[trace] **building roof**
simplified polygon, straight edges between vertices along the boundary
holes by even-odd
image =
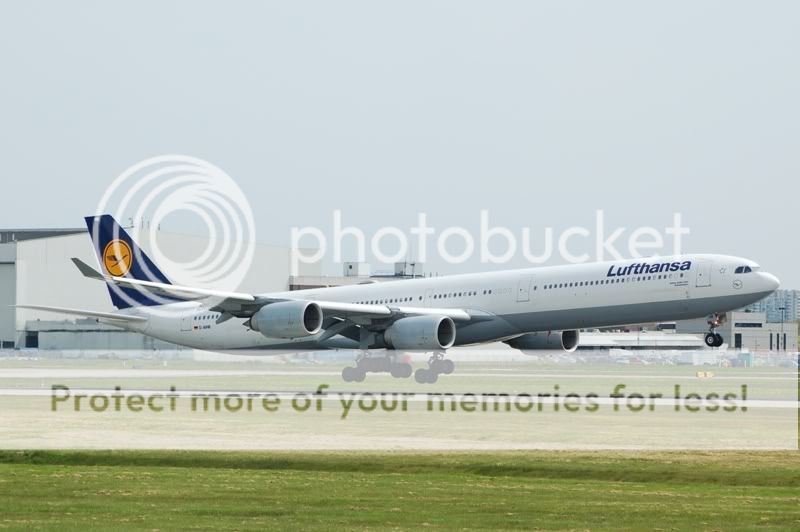
[[[14,242],[68,235],[86,232],[86,228],[31,228],[29,229],[0,229],[0,244]]]

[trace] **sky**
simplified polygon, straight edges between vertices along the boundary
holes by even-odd
[[[558,234],[575,225],[594,229],[597,210],[602,210],[607,228],[667,227],[677,212],[691,232],[683,241],[684,252],[724,253],[752,258],[782,279],[785,288],[800,288],[800,271],[796,268],[800,161],[800,4],[793,2],[680,1],[672,2],[471,2],[467,1],[399,2],[59,2],[22,0],[0,2],[0,227],[74,227],[95,210],[104,190],[126,167],[160,154],[183,154],[211,161],[230,175],[250,200],[258,241],[289,246],[292,227],[315,227],[331,235],[334,211],[340,211],[344,225],[361,227],[367,236],[388,225],[407,231],[424,212],[431,226],[479,229],[480,211],[518,236],[527,227],[538,248],[548,226]],[[456,266],[433,256],[425,269],[446,274],[502,267],[473,260]],[[594,249],[594,237],[573,239],[575,254]],[[326,255],[328,273],[338,273]],[[525,266],[518,256],[509,265]],[[554,255],[549,265],[565,261]]]

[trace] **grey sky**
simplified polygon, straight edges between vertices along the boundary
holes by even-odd
[[[330,230],[333,209],[342,209],[345,223],[373,231],[384,224],[410,228],[419,212],[428,212],[431,225],[477,227],[480,208],[490,210],[491,222],[540,234],[543,227],[593,226],[596,209],[604,209],[609,227],[666,226],[678,210],[692,231],[684,250],[746,255],[781,277],[784,286],[800,288],[796,259],[800,154],[800,5],[793,2],[282,2],[5,2],[0,5],[0,173],[3,193],[0,227],[75,226],[94,209],[104,187],[126,167],[144,158],[162,153],[182,153],[204,158],[224,168],[252,198],[260,241],[289,244],[289,227],[311,225]],[[431,269],[455,271],[434,262]]]

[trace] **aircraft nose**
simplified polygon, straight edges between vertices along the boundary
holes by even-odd
[[[763,272],[760,274],[766,285],[768,290],[773,291],[777,289],[780,285],[780,281],[776,276],[765,272]]]

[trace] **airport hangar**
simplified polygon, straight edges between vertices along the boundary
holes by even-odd
[[[69,259],[74,256],[89,264],[96,264],[95,253],[85,228],[68,229],[32,229],[0,230],[0,349],[104,350],[175,350],[180,348],[172,344],[98,323],[95,319],[66,318],[47,312],[13,308],[17,304],[37,304],[97,310],[113,310],[106,287],[103,283],[85,279]],[[290,276],[290,249],[280,246],[257,244],[252,265],[238,289],[242,291],[267,292],[413,278],[423,276],[422,264],[410,262],[397,263],[392,272],[370,275],[369,266],[362,263],[344,263],[343,276],[324,276],[321,263],[301,263],[298,276]],[[747,313],[733,313],[721,331],[732,347],[760,352],[797,352],[797,323],[768,323],[764,312]],[[645,342],[640,334],[634,341],[627,338],[634,335],[583,334],[582,349],[591,350],[619,347],[626,349],[698,349],[699,336],[707,329],[702,320],[678,323],[676,335],[650,334]],[[159,230],[158,243],[173,260],[190,260],[206,248],[206,238]],[[313,250],[303,249],[305,256],[312,256]],[[149,242],[142,240],[143,247],[149,250]]]

